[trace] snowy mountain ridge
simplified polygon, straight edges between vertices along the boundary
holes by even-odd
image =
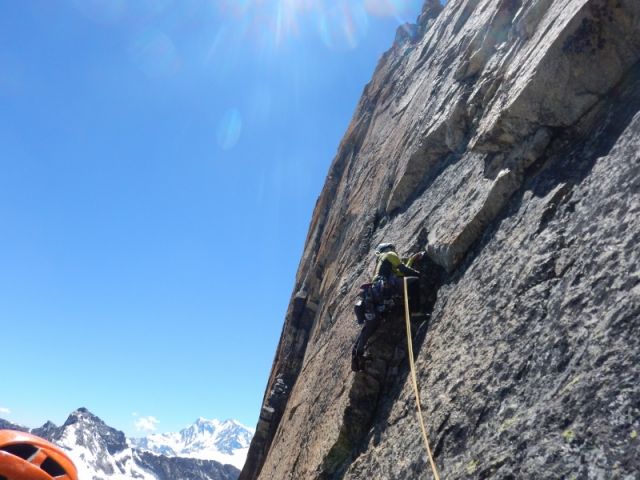
[[[53,441],[67,451],[76,466],[80,479],[95,479],[97,474],[108,480],[122,480],[136,478],[143,480],[156,480],[156,476],[136,463],[135,459],[135,452],[127,446],[126,439],[123,433],[106,426],[102,421],[88,412],[81,409],[72,413],[62,427],[55,432]]]
[[[223,464],[230,464],[241,469],[244,463],[254,430],[234,420],[219,421],[215,419],[211,420],[200,417],[195,423],[177,432],[157,434],[153,434],[146,437],[129,439],[130,444],[138,449],[161,455],[217,461]]]
[[[213,459],[187,458],[175,455],[166,448],[166,453],[153,451],[147,448],[141,449],[136,446],[136,442],[126,438],[124,433],[109,426],[85,408],[81,408],[72,412],[61,427],[49,422],[39,428],[29,429],[0,419],[0,428],[27,431],[40,436],[58,445],[66,452],[76,465],[80,480],[236,480],[240,472],[231,462],[222,463]],[[199,419],[195,424],[184,429],[185,438],[192,439],[188,449],[185,445],[184,450],[188,450],[193,454],[205,455],[205,450],[208,446],[222,450],[213,452],[211,456],[229,457],[241,467],[245,458],[251,432],[236,422]],[[178,437],[178,442],[182,436],[178,433],[157,435],[153,437]],[[239,439],[233,438],[233,431],[239,432]],[[177,451],[180,447],[179,443],[171,444]],[[151,444],[158,445],[159,441]]]

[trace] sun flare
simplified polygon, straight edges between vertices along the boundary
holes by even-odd
[[[263,46],[278,47],[297,37],[302,33],[310,30],[316,33],[325,45],[330,48],[355,48],[367,33],[370,17],[388,17],[398,19],[399,24],[407,20],[402,17],[417,3],[410,0],[244,0],[237,1],[226,0],[216,3],[226,17],[242,23],[243,31]]]

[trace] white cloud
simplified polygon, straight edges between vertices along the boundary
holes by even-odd
[[[151,415],[146,417],[141,417],[137,419],[134,423],[134,425],[137,431],[148,432],[152,432],[156,430],[156,425],[161,422]]]
[[[7,415],[11,413],[11,410],[8,408],[4,407],[0,407],[0,414],[4,414]]]

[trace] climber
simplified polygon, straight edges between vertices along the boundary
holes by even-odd
[[[380,279],[388,283],[390,288],[400,293],[402,286],[401,278],[405,276],[410,277],[419,277],[420,272],[410,267],[422,258],[424,252],[418,252],[405,260],[401,259],[395,251],[395,246],[390,243],[381,243],[376,248],[377,263],[373,281]]]
[[[378,328],[384,314],[394,307],[398,298],[402,298],[403,286],[402,277],[407,277],[408,286],[410,290],[410,298],[414,304],[419,301],[419,281],[420,272],[412,268],[412,265],[423,257],[424,252],[418,252],[404,261],[398,256],[392,243],[381,243],[376,248],[375,253],[377,260],[373,281],[369,284],[362,285],[354,308],[357,322],[363,325],[360,333],[352,350],[352,371],[361,371],[364,366],[364,351],[368,340]]]
[[[77,471],[73,463],[61,448],[41,438],[31,434],[12,430],[0,430],[0,479],[13,480],[78,480]]]

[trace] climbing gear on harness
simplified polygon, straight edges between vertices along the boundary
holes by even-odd
[[[429,460],[433,474],[436,480],[440,480],[436,465],[431,451],[420,403],[420,396],[417,382],[417,378],[413,352],[409,304],[408,293],[407,278],[405,277],[403,282],[404,292],[404,302],[406,325],[408,352],[411,377],[416,403],[418,416],[424,443],[428,454]]]
[[[358,325],[362,325],[364,323],[366,316],[364,301],[362,298],[358,298],[355,303],[354,306],[354,312],[356,316],[356,320]]]

